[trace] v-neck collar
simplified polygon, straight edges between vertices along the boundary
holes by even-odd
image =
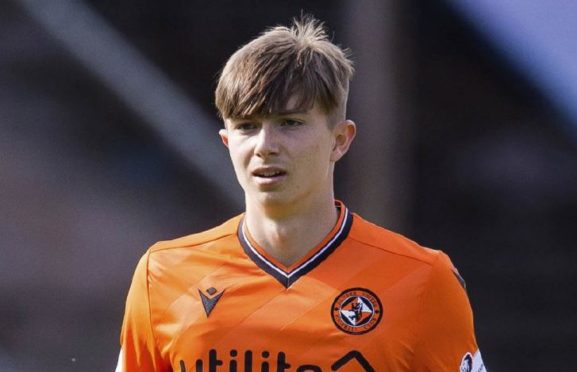
[[[247,256],[258,266],[263,270],[272,276],[287,288],[302,276],[306,274],[316,267],[330,255],[342,242],[347,237],[351,227],[353,216],[342,202],[335,201],[336,206],[339,211],[339,215],[337,222],[333,228],[321,243],[311,250],[300,260],[289,267],[286,267],[275,260],[266,253],[264,249],[254,242],[245,226],[244,216],[239,224],[237,234],[242,247]]]

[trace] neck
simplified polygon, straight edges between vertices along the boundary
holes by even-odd
[[[334,203],[334,197],[330,194],[330,198],[311,204],[298,211],[294,211],[294,206],[282,208],[267,208],[261,205],[247,205],[245,220],[246,226],[252,237],[270,256],[287,267],[295,263],[303,257],[312,249],[321,242],[332,229],[337,221],[338,215]]]

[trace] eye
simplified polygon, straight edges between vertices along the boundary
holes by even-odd
[[[296,127],[304,124],[302,121],[294,119],[286,118],[288,119],[283,119],[281,122],[281,126],[286,127]]]
[[[253,130],[257,128],[257,124],[253,122],[240,122],[234,126],[235,129],[240,131],[245,132]]]

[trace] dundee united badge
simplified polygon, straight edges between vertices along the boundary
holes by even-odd
[[[344,291],[334,300],[331,311],[332,318],[338,329],[349,334],[356,335],[360,335],[368,332],[374,329],[378,324],[382,317],[382,306],[380,301],[374,293],[366,289],[360,288],[352,288]]]

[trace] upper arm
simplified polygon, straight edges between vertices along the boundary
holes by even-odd
[[[121,350],[118,363],[117,372],[140,371],[145,372],[162,371],[166,370],[162,362],[162,358],[158,350],[153,332],[153,327],[150,314],[150,303],[148,283],[148,266],[149,252],[140,259],[134,274],[127,298],[120,340],[121,346]]]
[[[441,252],[432,267],[427,285],[422,295],[417,330],[417,346],[415,350],[414,370],[423,371],[460,371],[485,371],[482,362],[475,337],[472,311],[467,294],[454,272],[454,268],[449,258]],[[468,369],[469,364],[476,367],[478,369]]]

